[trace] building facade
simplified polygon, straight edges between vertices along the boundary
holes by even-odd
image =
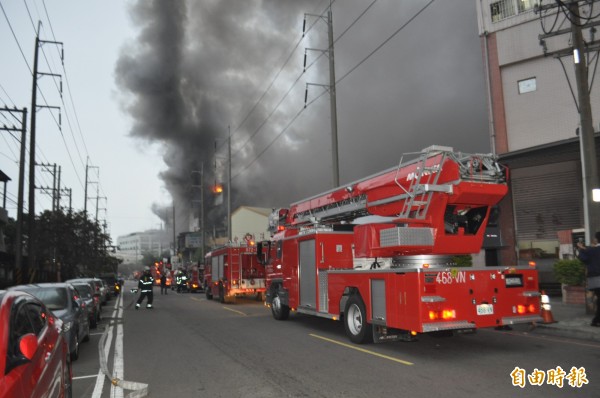
[[[122,258],[124,263],[137,263],[141,261],[144,253],[151,253],[156,256],[160,256],[163,252],[171,250],[172,242],[166,230],[149,230],[148,231],[131,233],[117,238],[117,244],[118,248],[117,257]]]
[[[564,7],[537,11],[533,0],[477,0],[478,22],[487,80],[491,148],[510,171],[510,193],[500,204],[500,227],[505,247],[498,253],[502,264],[524,264],[531,260],[538,262],[542,281],[552,279],[551,266],[559,256],[558,231],[582,228],[584,221],[583,184],[579,136],[580,118],[577,101],[577,88],[570,30],[571,22]],[[595,63],[598,59],[598,53],[590,52],[580,58],[589,63],[590,100],[595,131],[598,131],[598,112],[600,108],[600,90],[594,87]],[[595,44],[594,32],[584,26],[582,31],[587,45]],[[587,6],[581,3],[581,15],[599,15]],[[581,19],[584,25],[596,21]],[[596,136],[596,152],[600,153]]]

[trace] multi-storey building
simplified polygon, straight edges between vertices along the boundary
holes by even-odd
[[[119,249],[118,256],[122,257],[125,263],[138,263],[142,258],[143,254],[148,252],[158,256],[164,252],[170,250],[172,245],[172,239],[170,240],[167,231],[163,230],[150,230],[142,232],[136,232],[123,236],[119,236],[117,239],[117,244]]]
[[[552,278],[549,267],[559,255],[558,231],[580,228],[584,225],[582,174],[578,133],[580,124],[580,116],[576,105],[577,91],[573,56],[566,56],[573,44],[569,32],[572,20],[567,17],[567,10],[559,7],[541,12],[534,8],[538,0],[477,0],[479,34],[481,38],[489,95],[490,142],[493,150],[510,170],[510,193],[500,206],[500,223],[505,247],[499,251],[500,262],[508,264],[533,260],[542,265],[541,280]],[[593,84],[599,55],[591,52],[580,57],[589,62],[590,99],[595,130],[599,130],[600,90]],[[581,2],[581,24],[593,24],[600,8],[600,1],[594,8]],[[583,36],[589,47],[595,44],[594,29],[583,26]],[[553,0],[541,4],[557,4]],[[598,154],[598,141],[596,137],[596,151]]]

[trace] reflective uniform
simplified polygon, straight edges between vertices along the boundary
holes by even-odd
[[[148,271],[143,274],[138,283],[138,288],[140,291],[140,296],[137,301],[135,309],[136,308],[137,310],[140,306],[144,298],[147,297],[147,303],[146,308],[152,308],[153,296],[153,286],[154,280],[152,276],[149,271]]]

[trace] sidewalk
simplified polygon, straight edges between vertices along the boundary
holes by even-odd
[[[542,334],[596,341],[600,342],[600,327],[595,327],[589,326],[594,315],[586,314],[584,305],[563,304],[560,297],[551,297],[550,300],[552,316],[557,323],[547,324],[538,324],[531,332]]]

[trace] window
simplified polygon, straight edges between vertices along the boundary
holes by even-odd
[[[519,94],[523,94],[526,93],[536,91],[537,87],[536,77],[531,77],[533,78],[530,78],[518,81],[518,90]]]
[[[510,17],[533,9],[535,2],[534,0],[500,0],[495,2],[490,3],[490,10],[492,22],[497,22]]]

